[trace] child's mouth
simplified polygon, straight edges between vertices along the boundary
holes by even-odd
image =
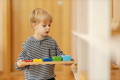
[[[50,32],[48,31],[44,32],[48,34]]]

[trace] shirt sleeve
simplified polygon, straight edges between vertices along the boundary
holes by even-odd
[[[16,59],[19,60],[28,60],[29,58],[27,54],[27,51],[23,49],[20,54],[20,56]],[[16,70],[24,70],[30,66],[21,67],[18,67],[17,64],[15,64]]]
[[[55,43],[55,48],[57,56],[65,55],[62,50],[61,50],[56,42]]]

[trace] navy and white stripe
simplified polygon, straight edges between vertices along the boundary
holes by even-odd
[[[56,56],[56,55],[58,56],[63,55],[62,51],[59,49],[57,45],[55,40],[52,38],[48,36],[46,37],[42,40],[37,40],[33,37],[32,36],[28,38],[23,45],[23,49],[19,57],[18,56],[18,60],[26,60],[38,58],[42,58]],[[54,70],[54,65],[46,64],[48,65],[36,65],[21,67],[17,67],[16,65],[16,69],[19,70],[24,70],[25,78],[27,80],[45,80],[55,77]]]

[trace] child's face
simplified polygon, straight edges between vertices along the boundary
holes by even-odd
[[[49,21],[42,21],[34,26],[35,33],[36,33],[43,37],[47,36],[50,31],[51,22]]]

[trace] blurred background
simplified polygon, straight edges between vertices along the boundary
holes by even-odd
[[[64,52],[66,54],[72,55],[75,61],[77,61],[77,64],[73,70],[70,66],[56,65],[55,74],[56,72],[56,80],[120,80],[120,76],[119,78],[120,72],[120,0],[0,0],[0,80],[24,80],[23,72],[15,70],[15,65],[16,59],[18,56],[21,50],[21,46],[24,41],[27,37],[31,35],[33,31],[32,30],[29,19],[31,13],[33,9],[38,8],[42,8],[48,11],[52,16],[53,17],[53,21],[51,30],[50,35],[55,38],[55,39],[60,47]]]

